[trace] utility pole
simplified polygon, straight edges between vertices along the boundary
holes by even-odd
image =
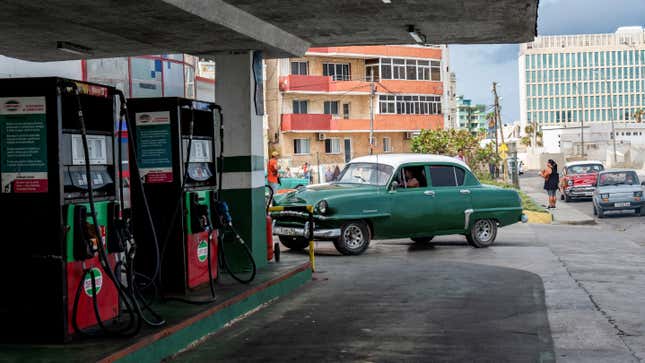
[[[371,155],[373,154],[374,144],[374,112],[373,108],[374,108],[375,85],[373,79],[372,80],[370,84],[370,122],[369,145],[369,154]]]
[[[609,90],[609,99],[610,115],[612,142],[613,140],[613,149],[614,167],[616,166],[617,160],[616,141],[616,137],[614,125],[613,108],[613,99],[612,84],[605,79],[604,79],[607,86]]]
[[[496,88],[497,83],[493,81],[494,107],[494,113],[493,118],[494,118],[495,140],[495,145],[496,155],[499,157],[498,133],[498,120],[497,116],[498,100]]]

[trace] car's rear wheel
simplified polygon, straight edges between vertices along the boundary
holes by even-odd
[[[415,237],[411,238],[412,241],[419,244],[427,243],[431,241],[434,237],[435,236],[430,236],[428,237]]]
[[[280,236],[279,238],[281,243],[286,247],[292,250],[302,250],[308,247],[309,242],[307,239],[300,237]]]
[[[494,244],[496,238],[497,230],[497,222],[492,219],[479,219],[473,224],[467,237],[468,243],[477,248],[483,248],[488,247]]]
[[[335,247],[342,255],[361,255],[369,246],[371,236],[369,228],[365,222],[361,221],[353,221],[342,225],[340,237],[333,241]]]

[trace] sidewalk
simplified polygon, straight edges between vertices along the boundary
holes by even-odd
[[[591,225],[596,224],[595,219],[587,215],[564,203],[557,203],[557,208],[547,210],[553,215],[553,224],[584,225]],[[525,177],[520,179],[520,188],[539,205],[545,205],[547,198],[545,191],[542,189],[543,179],[537,176],[535,177]]]

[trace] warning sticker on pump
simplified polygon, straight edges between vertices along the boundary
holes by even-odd
[[[140,175],[145,183],[168,183],[173,181],[170,117],[170,111],[165,111],[161,112],[154,112],[136,113],[135,117],[136,125],[137,149],[138,163],[140,170]]]
[[[0,169],[2,193],[44,193],[48,191],[47,137],[46,112],[46,104],[45,97],[17,97],[15,98],[0,98],[0,149]]]

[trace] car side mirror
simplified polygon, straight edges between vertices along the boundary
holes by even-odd
[[[400,185],[398,181],[394,181],[391,183],[390,190],[391,191],[395,191]]]

